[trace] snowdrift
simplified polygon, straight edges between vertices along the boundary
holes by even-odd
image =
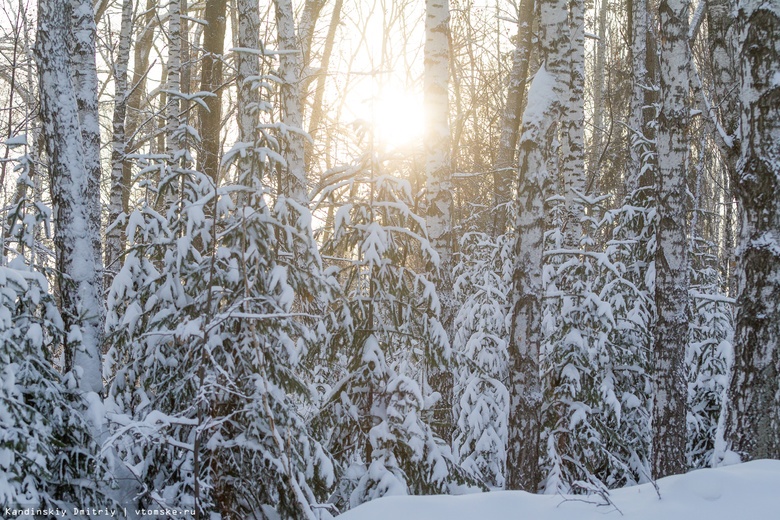
[[[387,497],[370,502],[338,516],[338,520],[510,520],[591,520],[610,518],[625,520],[736,520],[775,520],[780,518],[780,460],[760,460],[721,468],[700,470],[657,480],[658,493],[651,483],[611,491],[608,504],[599,496],[534,495],[520,491],[507,491],[456,496]]]

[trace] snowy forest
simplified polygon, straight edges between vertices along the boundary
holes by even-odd
[[[780,459],[780,0],[0,0],[0,504],[4,517],[90,517],[323,520],[389,495],[452,495],[503,490],[609,497],[609,491],[695,470],[760,459]]]

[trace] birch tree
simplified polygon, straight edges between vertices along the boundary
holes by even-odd
[[[65,0],[40,0],[38,26],[35,52],[38,69],[42,119],[52,183],[51,188],[55,211],[55,243],[60,279],[61,304],[65,331],[65,369],[74,371],[80,386],[86,390],[100,392],[102,388],[101,353],[104,317],[102,296],[101,259],[96,247],[98,227],[95,223],[94,205],[99,205],[95,198],[99,193],[94,184],[94,165],[84,141],[84,135],[95,137],[91,131],[82,132],[77,93],[68,52],[69,40],[68,22],[61,14],[68,11]],[[97,120],[87,116],[84,124],[96,124]],[[79,34],[79,38],[89,38],[89,31]],[[86,98],[86,88],[82,84],[81,94]],[[82,44],[89,46],[87,40],[81,40]]]
[[[550,139],[555,112],[560,102],[556,94],[561,76],[550,71],[569,73],[561,52],[567,43],[567,10],[565,1],[556,0],[540,4],[543,65],[536,74],[529,90],[528,101],[523,117],[518,164],[519,185],[517,198],[518,214],[516,224],[517,236],[514,248],[514,262],[511,295],[511,317],[508,349],[510,361],[509,374],[510,407],[509,412],[506,488],[536,492],[540,482],[539,449],[542,396],[539,362],[541,337],[542,291],[542,271],[545,222],[545,187],[548,182],[546,143]]]
[[[89,228],[89,236],[93,243],[92,251],[95,256],[95,265],[102,276],[101,204],[100,195],[101,175],[100,152],[100,132],[98,106],[98,83],[96,63],[96,28],[93,4],[90,0],[70,0],[71,16],[71,38],[70,63],[73,85],[78,106],[78,113],[82,136],[84,164],[88,171],[88,181],[89,187],[86,204],[90,213]],[[97,293],[103,295],[102,277],[98,280]],[[95,309],[103,321],[105,313],[102,306]]]
[[[284,126],[286,171],[282,184],[282,193],[303,208],[308,206],[308,198],[305,165],[305,155],[300,85],[301,63],[301,53],[296,37],[294,13],[291,0],[275,0],[278,43],[280,55],[279,71],[281,82],[282,122]]]
[[[166,152],[170,155],[169,160],[174,162],[180,147],[179,141],[181,137],[175,132],[179,129],[181,109],[179,95],[181,91],[181,0],[170,0],[168,7],[168,50],[166,66],[167,76],[167,101],[165,108],[166,130],[164,134]]]
[[[733,188],[743,208],[738,252],[740,277],[734,347],[735,351],[734,370],[729,389],[729,405],[726,420],[726,437],[732,449],[745,459],[780,458],[780,319],[777,302],[780,297],[780,139],[780,113],[778,109],[778,72],[780,65],[780,1],[742,0],[738,7],[741,119],[742,136],[736,183]]]
[[[425,23],[426,28],[424,85],[426,112],[426,134],[425,139],[426,161],[426,183],[428,195],[426,219],[430,241],[440,257],[440,265],[444,270],[451,264],[452,248],[452,190],[450,156],[449,101],[448,93],[449,63],[449,0],[426,0],[426,10]]]
[[[437,286],[442,305],[441,309],[443,325],[450,335],[454,309],[451,277],[453,246],[452,226],[453,188],[451,176],[448,80],[449,74],[449,0],[426,0],[424,53],[425,57],[424,79],[425,123],[424,145],[426,157],[426,221],[429,240],[439,257],[438,265],[432,262],[428,270],[435,271],[438,267]],[[442,438],[450,439],[452,427],[452,398],[453,384],[452,375],[442,367],[434,367],[430,374],[432,387],[442,395],[434,414],[435,428]]]
[[[126,122],[128,91],[128,68],[132,35],[132,0],[123,0],[118,49],[114,66],[114,80],[115,84],[114,101],[114,111],[112,121],[111,180],[108,222],[106,241],[105,263],[107,273],[118,270],[117,262],[124,247],[124,237],[119,220],[124,213],[122,201],[124,191],[129,188],[124,184],[124,166],[127,150]],[[106,285],[110,285],[110,274],[106,279]]]
[[[584,150],[584,0],[572,0],[569,4],[569,21],[567,29],[569,40],[565,55],[566,59],[561,61],[561,65],[568,67],[567,81],[556,82],[561,105],[560,132],[561,151],[560,166],[560,177],[562,181],[567,214],[565,225],[564,242],[567,247],[578,247],[582,236],[582,221],[584,214],[581,198],[586,186]]]
[[[501,115],[499,149],[497,153],[494,177],[494,202],[496,214],[494,218],[494,235],[505,233],[508,220],[508,210],[506,206],[510,200],[516,166],[515,159],[520,125],[525,98],[533,36],[532,28],[535,9],[535,0],[521,0],[518,15],[517,39],[513,57],[513,64],[508,81],[506,101]]]
[[[687,390],[684,364],[685,352],[689,338],[688,311],[688,284],[687,197],[686,180],[688,164],[688,125],[690,106],[688,95],[689,84],[688,11],[688,0],[663,0],[659,6],[660,24],[660,69],[661,107],[657,140],[658,162],[657,210],[658,215],[655,294],[657,317],[654,333],[655,376],[654,380],[655,400],[653,414],[653,452],[652,468],[654,478],[681,473],[686,469],[685,449],[686,443],[686,410]]]

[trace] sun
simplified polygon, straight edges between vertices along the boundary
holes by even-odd
[[[422,95],[399,88],[391,88],[385,87],[373,101],[372,114],[372,123],[377,144],[389,151],[415,146],[422,142],[424,127],[424,108]]]

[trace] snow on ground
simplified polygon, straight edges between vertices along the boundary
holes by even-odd
[[[611,518],[625,520],[775,520],[780,518],[780,460],[760,460],[727,467],[699,470],[658,480],[660,499],[651,483],[612,491],[609,497],[614,505],[595,505],[604,501],[596,496],[572,496],[534,495],[519,491],[507,491],[457,496],[388,497],[372,501],[339,516],[337,520],[525,520],[602,520]]]

